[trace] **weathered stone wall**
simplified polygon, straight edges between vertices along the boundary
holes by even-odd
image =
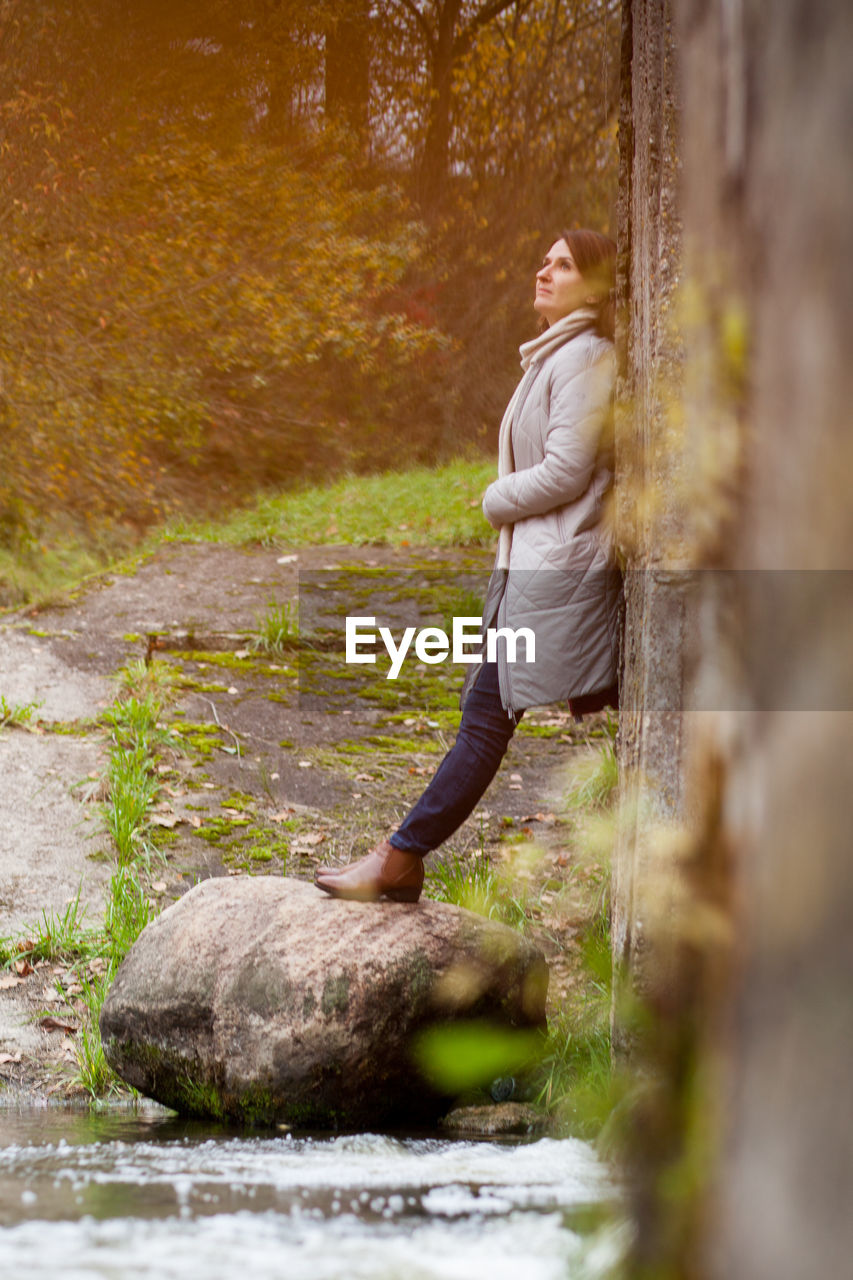
[[[624,672],[620,717],[620,753],[626,785],[613,887],[614,959],[642,986],[654,957],[647,955],[648,899],[667,895],[656,873],[652,828],[679,818],[684,803],[681,741],[685,622],[676,569],[682,561],[682,524],[678,503],[680,456],[671,443],[677,435],[683,360],[674,313],[679,274],[681,237],[677,199],[679,156],[678,82],[672,31],[672,3],[637,2],[623,5],[617,288],[620,302],[620,376],[617,439],[618,462],[617,515],[620,543],[628,555]]]
[[[853,863],[851,646],[853,601],[845,570],[853,570],[852,432],[853,172],[849,156],[853,101],[853,5],[839,0],[676,0],[670,5],[626,0],[623,75],[623,202],[619,230],[626,319],[620,445],[623,536],[638,574],[630,585],[622,759],[631,800],[617,850],[614,914],[616,953],[651,1000],[658,1021],[650,1058],[666,1085],[650,1140],[636,1273],[758,1279],[846,1273],[853,1250],[853,1095],[848,1062],[853,1040]],[[710,1166],[715,1175],[704,1196],[673,1197],[673,1171]],[[682,570],[666,590],[659,568]],[[655,713],[654,688],[673,716]],[[671,342],[666,325],[674,315],[680,341]],[[680,102],[680,131],[673,128],[673,102]]]

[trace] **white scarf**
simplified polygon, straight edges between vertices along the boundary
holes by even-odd
[[[498,454],[498,473],[499,479],[514,472],[515,468],[512,447],[512,431],[517,410],[522,404],[543,360],[570,339],[593,326],[597,320],[596,312],[588,308],[579,308],[559,320],[535,338],[520,346],[521,365],[524,375],[515,390],[502,419],[499,435]],[[512,525],[505,525],[500,528],[496,565],[498,569],[509,569],[512,534]]]

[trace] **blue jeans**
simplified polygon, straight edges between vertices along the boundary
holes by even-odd
[[[471,813],[496,774],[523,711],[510,716],[501,704],[496,663],[485,663],[466,700],[455,744],[445,756],[428,786],[397,830],[390,836],[390,843],[401,850],[424,855],[435,849],[454,832]]]

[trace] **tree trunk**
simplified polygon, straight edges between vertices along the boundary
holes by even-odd
[[[345,124],[358,136],[366,138],[368,124],[370,80],[370,40],[370,0],[348,0],[344,13],[331,22],[325,34],[325,101],[327,117],[335,122]]]
[[[461,7],[461,0],[444,0],[439,11],[438,24],[432,51],[430,74],[431,93],[429,114],[425,140],[418,178],[418,193],[421,204],[428,208],[440,203],[446,187],[451,130],[452,80],[455,62],[455,49],[456,26]]]

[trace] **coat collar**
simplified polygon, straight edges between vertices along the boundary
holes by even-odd
[[[526,372],[532,363],[540,361],[571,338],[595,325],[596,321],[596,311],[586,307],[576,309],[553,324],[535,338],[521,345],[519,349],[522,369]]]

